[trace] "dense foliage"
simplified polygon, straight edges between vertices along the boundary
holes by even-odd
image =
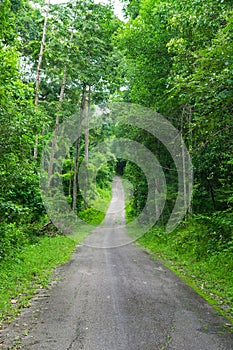
[[[182,134],[192,159],[194,174],[194,187],[192,205],[186,218],[174,231],[167,234],[164,229],[173,207],[177,194],[177,173],[171,156],[164,146],[147,132],[137,129],[119,127],[117,131],[120,136],[129,137],[142,143],[154,153],[162,166],[167,182],[167,201],[163,212],[157,225],[139,239],[139,243],[169,263],[169,267],[174,269],[209,300],[214,297],[213,303],[223,308],[232,317],[233,307],[232,279],[233,263],[232,255],[233,249],[233,202],[232,198],[233,170],[232,116],[233,108],[233,13],[232,2],[227,0],[183,0],[179,1],[153,0],[124,0],[125,12],[128,19],[120,28],[116,37],[116,44],[123,54],[121,67],[125,82],[125,88],[119,96],[122,100],[139,104],[151,108],[165,116]],[[128,201],[127,212],[128,221],[134,219],[141,211],[145,203],[148,191],[146,180],[135,165],[127,160],[123,176],[134,184],[134,196]],[[135,237],[135,229],[130,233]]]
[[[232,44],[233,26],[233,15],[231,2],[226,0],[190,1],[172,1],[142,0],[125,2],[126,11],[129,20],[119,29],[116,41],[120,49],[124,52],[123,65],[127,86],[124,98],[129,101],[150,107],[163,114],[177,129],[181,131],[192,158],[194,170],[194,191],[192,209],[195,220],[199,220],[208,227],[210,242],[214,234],[216,242],[215,249],[223,241],[231,247],[233,222],[232,213],[232,184],[233,178],[232,174],[233,154],[232,131],[233,121],[232,115],[233,87],[232,75],[233,71],[233,48]],[[168,201],[167,206],[175,194],[175,174],[171,159],[161,147],[159,142],[155,147],[153,137],[142,133],[128,130],[131,137],[141,141],[157,155],[165,169],[166,178],[170,184]],[[141,196],[141,201],[136,197],[133,205],[135,212],[140,211],[147,190],[144,184],[145,189]],[[125,176],[137,178],[138,172],[129,163],[125,170]],[[136,182],[138,187],[142,188],[144,179]],[[169,210],[164,214],[169,216]]]
[[[38,174],[45,144],[59,124],[75,112],[88,115],[91,104],[104,102],[116,88],[116,68],[119,62],[114,52],[112,35],[119,25],[119,21],[114,15],[110,6],[104,6],[89,0],[58,5],[20,0],[15,1],[5,0],[0,3],[0,20],[1,24],[0,37],[0,118],[1,122],[0,159],[0,240],[1,244],[0,258],[12,255],[26,243],[33,241],[41,226],[47,221],[40,194]],[[66,160],[63,173],[64,191],[70,203],[75,202],[74,209],[80,212],[87,208],[78,190],[73,192],[76,181],[74,159],[77,145],[73,145]],[[104,130],[101,125],[79,139],[78,157],[82,160],[87,154],[87,150],[104,137]],[[107,164],[103,173],[98,179],[99,193],[107,202],[110,198],[108,193],[113,164]],[[92,210],[90,221],[99,222],[103,215]],[[52,170],[54,161],[51,156],[50,163]],[[57,147],[54,140],[54,152]],[[88,216],[83,212],[82,217]]]

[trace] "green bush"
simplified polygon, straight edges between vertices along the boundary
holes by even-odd
[[[11,256],[15,254],[16,252],[20,251],[20,249],[29,242],[29,238],[28,234],[22,231],[22,228],[16,226],[15,222],[10,224],[4,223],[0,223],[0,259],[2,259],[6,257],[7,256]]]
[[[30,305],[30,300],[38,288],[47,288],[52,278],[52,272],[55,267],[68,261],[77,243],[67,237],[61,236],[57,236],[55,237],[39,237],[36,244],[28,244],[20,251],[15,253],[11,259],[4,259],[0,261],[0,328],[2,321],[10,321],[18,314],[23,307]],[[13,299],[17,300],[15,304],[10,301]]]
[[[211,216],[197,215],[194,219],[195,224],[205,232],[202,234],[202,238],[201,243],[207,245],[207,252],[210,254],[221,252],[233,252],[233,217],[232,213],[228,210],[229,211],[217,212],[213,213]]]
[[[86,222],[92,225],[99,225],[103,220],[105,216],[105,214],[104,213],[97,210],[93,208],[87,208],[87,209],[83,211],[78,213],[78,216]]]

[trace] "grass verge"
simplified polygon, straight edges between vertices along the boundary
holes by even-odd
[[[59,265],[66,263],[70,258],[76,246],[85,239],[93,228],[101,223],[105,215],[103,212],[90,208],[85,210],[78,214],[87,223],[79,226],[79,231],[69,236],[56,235],[52,236],[43,236],[35,238],[33,243],[28,242],[7,254],[6,257],[0,260],[0,329],[4,323],[12,321],[22,308],[29,306],[32,298],[38,288],[47,288],[52,277],[53,269]],[[109,202],[110,195],[105,193],[105,196]],[[21,230],[19,236],[23,236]]]
[[[220,313],[226,317],[233,326],[233,260],[232,253],[228,251],[217,252],[213,253],[204,252],[200,253],[198,245],[202,245],[200,241],[199,244],[191,234],[189,226],[177,229],[173,232],[168,234],[161,228],[157,227],[152,229],[136,241],[138,244],[149,251],[155,259],[159,260],[167,267],[175,273],[194,289],[194,290],[204,298]],[[137,234],[132,230],[129,234],[135,236]]]
[[[0,226],[0,253],[0,328],[6,323],[12,321],[22,308],[29,306],[32,298],[36,291],[40,288],[48,288],[52,278],[53,269],[59,265],[66,263],[70,258],[77,244],[81,243],[90,233],[92,229],[100,224],[103,220],[111,198],[111,186],[102,189],[98,187],[98,195],[96,200],[91,203],[94,206],[85,209],[77,214],[84,222],[79,224],[78,231],[69,236],[60,235],[58,230],[52,224],[46,225],[46,230],[43,230],[44,236],[37,236],[38,232],[42,235],[41,225],[45,223],[46,218],[32,225],[27,224],[18,227],[14,224],[5,224]]]
[[[22,308],[30,305],[30,301],[34,294],[38,288],[44,288],[48,287],[51,277],[53,269],[58,265],[66,263],[70,258],[75,248],[77,241],[76,242],[67,237],[61,236],[56,236],[54,237],[40,237],[36,243],[23,247],[22,251],[16,254],[8,259],[4,259],[0,264],[0,325],[2,325],[4,320],[10,322],[19,313]]]

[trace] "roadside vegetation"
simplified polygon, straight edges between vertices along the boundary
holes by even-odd
[[[31,299],[40,288],[48,288],[49,284],[52,280],[52,273],[54,268],[58,265],[66,263],[70,259],[71,255],[75,248],[76,242],[67,237],[57,235],[53,237],[45,236],[35,239],[34,243],[26,244],[18,252],[8,255],[8,258],[0,262],[0,278],[1,282],[0,289],[0,325],[4,321],[10,321],[19,313],[22,308],[30,305]]]
[[[233,16],[231,0],[122,0],[127,21],[122,22],[115,16],[111,5],[104,5],[93,0],[71,1],[56,5],[42,0],[1,0],[0,5],[0,160],[0,266],[1,320],[13,317],[23,305],[27,305],[35,289],[48,285],[53,267],[68,260],[75,247],[88,233],[88,229],[82,226],[78,235],[68,238],[54,228],[47,216],[41,197],[40,178],[41,168],[46,171],[47,183],[54,195],[57,195],[56,178],[62,179],[64,196],[62,200],[70,206],[70,210],[91,225],[97,225],[102,221],[111,197],[110,184],[115,172],[123,176],[127,194],[127,219],[131,220],[139,215],[146,203],[148,190],[147,180],[141,169],[130,160],[117,158],[111,148],[111,141],[119,138],[133,140],[143,145],[155,155],[163,170],[167,186],[167,196],[165,206],[158,223],[138,242],[166,261],[174,269],[198,286],[200,292],[212,297],[229,315],[233,314],[232,306],[233,201],[232,183],[233,175],[232,111],[233,89]],[[130,125],[112,124],[108,112],[102,115],[96,114],[95,105],[104,106],[109,102],[134,103],[162,114],[182,135],[193,164],[194,176],[194,188],[192,202],[188,209],[187,217],[174,232],[165,235],[165,228],[177,197],[177,170],[173,160],[166,147],[149,132]],[[62,174],[56,171],[58,143],[57,138],[59,126],[75,114],[80,116],[80,123],[77,127],[77,140],[69,146],[63,163]],[[82,192],[79,187],[78,175],[81,164],[89,165],[91,154],[94,154],[89,172],[89,188],[84,177]],[[106,141],[103,153],[96,152],[96,146]],[[157,181],[156,186],[159,193],[161,184]]]
[[[77,245],[81,243],[90,232],[86,224],[80,225],[78,232],[71,236],[63,236],[52,223],[48,223],[48,217],[46,223],[46,230],[42,232],[43,227],[41,222],[34,228],[34,235],[31,227],[17,227],[14,225],[0,226],[2,231],[2,252],[2,257],[0,261],[0,328],[6,322],[10,322],[23,308],[31,305],[31,300],[40,288],[50,288],[50,283],[57,279],[53,274],[54,269],[59,265],[64,264],[69,260]],[[80,218],[89,224],[96,226],[100,224],[104,218],[104,213],[92,208],[88,208],[79,213]],[[104,191],[107,202],[111,199],[111,191],[109,189]],[[3,248],[4,250],[4,259],[3,256]]]
[[[118,32],[118,44],[124,53],[124,65],[128,89],[123,92],[125,99],[153,109],[167,118],[181,133],[192,160],[194,175],[194,188],[191,207],[189,207],[186,219],[171,233],[166,233],[165,228],[177,197],[177,170],[166,147],[147,132],[131,127],[125,129],[120,127],[116,130],[120,137],[128,137],[143,144],[155,155],[163,169],[167,184],[167,196],[165,206],[157,224],[137,242],[149,250],[155,257],[163,260],[201,293],[218,306],[232,318],[233,314],[233,194],[232,190],[233,168],[233,151],[232,134],[233,126],[232,109],[233,87],[232,73],[233,69],[233,22],[232,3],[227,0],[187,1],[145,0],[135,1],[126,2],[125,8],[129,19]],[[135,164],[127,160],[124,169],[124,178],[134,185],[127,209],[127,220],[131,221],[138,216],[146,203],[148,191],[147,179]],[[156,185],[159,193],[159,180]],[[137,236],[136,231],[129,234]]]
[[[153,258],[161,261],[170,269],[183,279],[210,303],[219,310],[222,314],[226,316],[233,325],[233,264],[232,249],[222,249],[219,247],[213,248],[213,244],[209,250],[203,233],[209,229],[202,224],[192,222],[184,224],[173,232],[168,234],[160,227],[156,227],[152,229],[138,240],[137,243],[148,250],[152,254]]]
[[[82,121],[82,132],[71,147],[63,164],[62,179],[64,195],[73,212],[88,224],[95,226],[101,223],[106,209],[111,198],[110,181],[114,174],[115,159],[106,162],[103,155],[95,187],[88,203],[84,200],[78,185],[78,170],[81,162],[88,164],[88,151],[107,136],[109,132],[100,122],[89,132],[88,126],[94,104],[104,103],[110,95],[106,88],[112,85],[111,92],[115,89],[114,84],[117,80],[115,69],[118,59],[113,50],[112,36],[120,22],[114,15],[111,7],[98,4],[91,0],[56,5],[41,1],[3,0],[0,4],[0,120],[1,124],[0,151],[0,306],[0,321],[11,320],[22,307],[30,304],[30,299],[38,288],[49,286],[53,270],[57,265],[65,263],[70,257],[75,248],[89,233],[89,226],[81,224],[78,232],[69,237],[63,236],[63,232],[55,228],[47,216],[41,197],[39,182],[39,175],[46,144],[52,139],[52,148],[47,167],[49,184],[53,183],[54,170],[56,162],[55,156],[57,148],[56,129],[60,123],[66,120],[75,113],[79,114]],[[106,155],[111,152],[106,148]],[[97,171],[93,165],[92,172]]]

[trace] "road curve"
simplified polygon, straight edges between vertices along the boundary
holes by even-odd
[[[48,291],[44,291],[38,295],[31,308],[25,309],[22,313],[3,334],[5,347],[10,350],[14,343],[13,339],[18,337],[21,341],[20,349],[41,350],[163,350],[233,350],[233,335],[228,329],[226,320],[222,317],[205,301],[180,279],[160,263],[151,259],[149,255],[134,244],[125,244],[129,240],[124,231],[124,195],[121,180],[117,177],[113,184],[113,195],[111,204],[103,224],[85,240],[84,245],[78,247],[69,263],[57,269],[57,274],[63,278]]]

